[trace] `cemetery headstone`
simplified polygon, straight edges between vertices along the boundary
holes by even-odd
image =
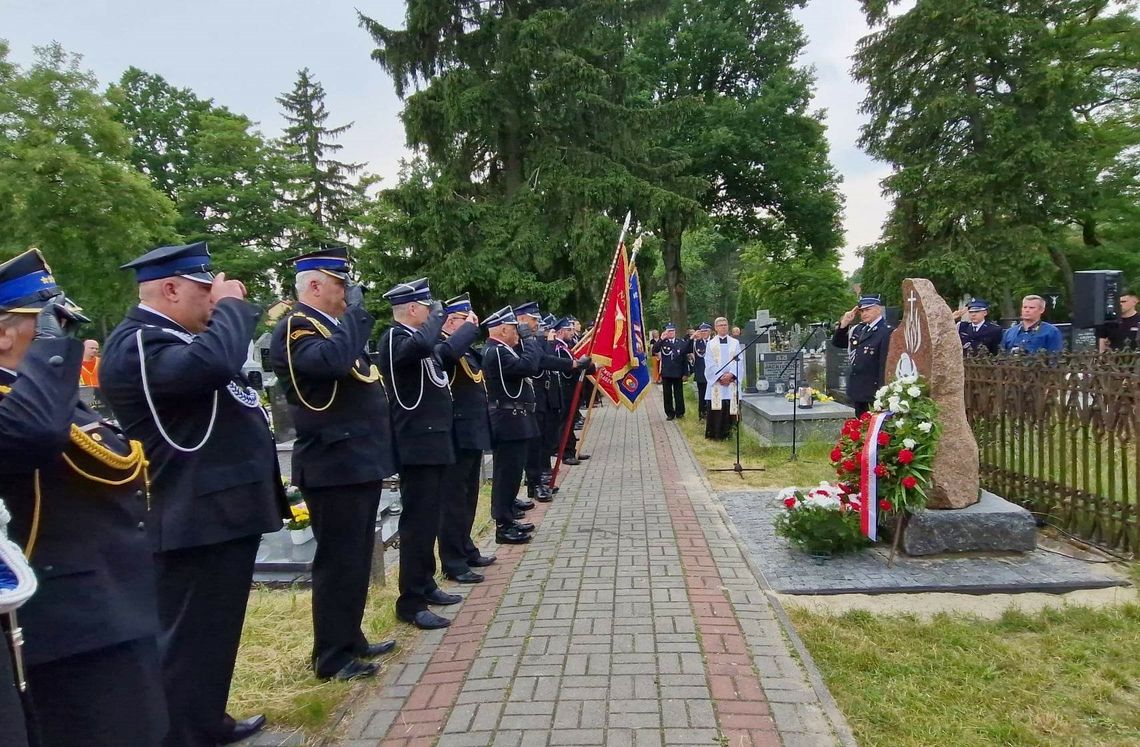
[[[786,392],[794,390],[797,384],[803,385],[805,381],[803,367],[803,356],[799,356],[793,351],[770,352],[760,354],[759,371],[761,393],[783,396]]]

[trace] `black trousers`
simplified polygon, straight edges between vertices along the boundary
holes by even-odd
[[[697,380],[696,382],[698,405],[698,417],[703,420],[707,415],[709,408],[709,404],[705,397],[707,386],[707,382],[705,381]]]
[[[3,731],[3,744],[10,744],[14,747],[27,747],[29,743],[26,727],[26,718],[16,680],[15,669],[10,649],[10,642],[6,627],[0,627],[0,636],[4,636],[4,641],[0,641],[0,727]]]
[[[526,442],[527,451],[525,468],[526,486],[533,487],[539,485],[542,472],[551,470],[551,451],[547,449],[548,431],[548,423],[552,416],[550,412],[536,411],[534,415],[539,429],[539,434]]]
[[[513,523],[513,505],[522,481],[522,475],[527,461],[528,447],[531,440],[500,441],[495,444],[493,455],[492,517],[499,525]]]
[[[166,695],[170,727],[163,744],[169,747],[214,747],[227,729],[225,711],[250,590],[260,535],[253,535],[221,543],[156,553],[158,611],[161,629],[158,642],[161,659],[163,688]]]
[[[403,508],[400,518],[399,586],[400,594],[395,605],[398,617],[409,618],[416,613],[427,609],[427,596],[438,587],[434,579],[436,568],[435,546],[440,524],[441,494],[444,487],[444,476],[451,465],[405,465],[400,472],[400,486]]]
[[[724,440],[729,436],[735,419],[730,413],[731,400],[723,399],[719,410],[715,410],[710,407],[706,417],[705,437],[714,440]]]
[[[146,637],[29,667],[27,677],[36,727],[44,747],[120,747],[124,745],[155,747],[162,744],[168,725],[166,704],[163,694],[157,642],[153,637]],[[10,722],[5,721],[0,742],[8,745]]]
[[[870,402],[851,402],[855,412],[855,417],[858,417],[867,412],[868,412],[872,403]]]
[[[548,455],[552,457],[557,454],[560,445],[564,423],[563,411],[559,410],[547,413],[544,435],[545,447]],[[551,469],[548,465],[547,470]]]
[[[665,413],[667,417],[683,417],[685,414],[685,405],[682,378],[671,378],[662,377],[664,408]]]
[[[305,489],[304,494],[317,544],[312,571],[314,643],[311,662],[318,677],[331,677],[367,648],[368,643],[361,626],[368,594],[375,537],[375,525],[382,487],[380,481],[359,484]]]
[[[480,467],[483,455],[481,450],[458,449],[456,463],[445,468],[438,540],[439,555],[443,571],[449,575],[456,576],[469,571],[468,561],[477,560],[481,554],[470,538],[478,503]]]

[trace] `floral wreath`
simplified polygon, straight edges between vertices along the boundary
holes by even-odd
[[[876,498],[878,502],[880,524],[887,516],[901,512],[912,512],[925,508],[931,480],[933,460],[941,432],[938,417],[938,406],[930,396],[928,383],[919,376],[904,376],[879,389],[876,393],[871,412],[845,422],[838,440],[829,456],[840,480],[840,489],[849,494],[857,494],[862,472],[864,445],[876,413],[889,413],[877,434],[877,460],[873,467],[877,482]]]

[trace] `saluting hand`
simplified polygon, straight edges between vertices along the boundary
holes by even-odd
[[[966,307],[960,307],[952,313],[952,319],[955,321],[959,321],[966,311]]]
[[[211,286],[210,297],[211,302],[216,303],[224,298],[235,298],[239,300],[244,300],[247,294],[244,284],[240,281],[227,279],[224,272],[220,272],[215,276]]]
[[[358,283],[348,282],[345,285],[345,303],[348,308],[356,308],[363,307],[364,297],[364,290],[362,285]]]
[[[476,326],[480,325],[479,324],[479,318],[472,309],[467,314],[466,321]]]
[[[840,320],[840,328],[846,328],[853,322],[858,311],[858,305],[857,305],[845,313]]]

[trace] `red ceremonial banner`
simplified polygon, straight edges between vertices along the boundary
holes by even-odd
[[[607,368],[613,380],[618,380],[635,365],[630,324],[628,259],[624,244],[619,249],[611,285],[607,292],[606,299],[602,314],[594,328],[595,340],[591,355],[599,368]]]

